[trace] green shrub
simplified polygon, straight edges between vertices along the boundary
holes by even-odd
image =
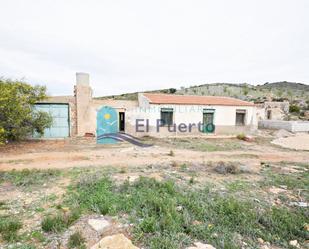
[[[245,140],[246,135],[244,133],[240,133],[242,134],[238,134],[237,137],[236,135],[237,139],[241,140]]]
[[[0,79],[0,111],[1,115],[0,122],[0,143],[3,143],[7,141],[24,139],[36,132],[40,134],[43,134],[44,129],[50,127],[52,123],[52,118],[48,113],[34,110],[33,105],[37,102],[46,98],[46,88],[42,86],[32,86],[23,82]]]
[[[22,223],[15,218],[13,217],[8,218],[0,217],[0,233],[5,241],[13,241],[17,239],[17,233],[20,228],[21,230],[22,224]]]
[[[47,216],[43,219],[41,224],[43,231],[48,232],[59,232],[63,230],[66,226],[64,219],[62,215],[58,215],[56,216]]]
[[[296,105],[290,105],[289,110],[290,113],[299,113],[300,111],[300,107]]]
[[[65,212],[59,213],[53,216],[49,215],[45,216],[42,221],[41,226],[43,230],[43,231],[48,232],[55,232],[55,233],[63,231],[66,227],[67,228],[80,217],[80,211],[77,209],[76,209],[71,212]]]

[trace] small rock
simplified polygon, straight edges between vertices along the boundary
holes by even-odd
[[[139,249],[139,248],[133,245],[131,241],[122,234],[117,234],[115,235],[107,236],[100,240],[98,243],[91,247],[91,249]]]
[[[255,140],[254,137],[250,136],[251,135],[246,135],[243,140],[249,142],[253,142]]]
[[[97,219],[90,219],[88,220],[88,224],[96,231],[100,233],[102,233],[106,228],[110,226],[109,220],[108,222],[105,218],[99,218]]]
[[[209,244],[204,244],[200,242],[196,242],[195,241],[194,246],[186,248],[189,249],[216,249],[216,248]]]
[[[268,245],[263,245],[259,248],[262,249],[270,249]]]
[[[289,243],[289,245],[294,246],[292,247],[300,248],[300,246],[297,240],[291,240]]]
[[[290,205],[293,206],[304,207],[308,207],[308,203],[304,202],[290,202]]]
[[[130,175],[132,176],[128,176],[128,179],[130,183],[132,183],[136,181],[138,181],[136,180],[140,177],[136,175]]]
[[[69,207],[61,207],[61,210],[65,213],[69,212],[70,211]]]
[[[258,203],[260,203],[260,200],[255,198],[252,200]]]
[[[192,222],[192,225],[201,225],[203,223],[201,221],[195,220]]]
[[[269,192],[274,194],[278,194],[281,193],[286,192],[286,189],[274,187],[272,187],[268,189]]]
[[[244,173],[251,174],[255,173],[253,168],[247,165],[239,165],[239,173]]]
[[[213,238],[218,238],[219,235],[216,233],[214,233],[210,236]]]
[[[183,207],[181,206],[177,206],[176,209],[178,211],[182,211]]]
[[[264,240],[261,238],[259,238],[257,239],[260,244],[264,244]]]

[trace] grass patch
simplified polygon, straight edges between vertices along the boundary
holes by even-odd
[[[255,203],[240,200],[233,197],[212,192],[209,188],[199,189],[193,187],[189,184],[185,186],[176,186],[174,182],[170,181],[159,182],[151,178],[141,178],[133,183],[126,182],[119,186],[115,186],[109,178],[105,177],[92,179],[88,177],[88,181],[82,180],[72,192],[70,200],[77,204],[84,210],[97,212],[106,215],[115,215],[128,214],[130,223],[134,223],[133,230],[134,240],[146,247],[158,249],[165,248],[169,249],[186,247],[195,240],[206,241],[218,248],[239,248],[234,234],[240,234],[245,242],[252,246],[257,246],[256,241],[258,237],[280,246],[288,246],[288,240],[297,239],[300,243],[306,239],[306,232],[303,228],[309,214],[300,209],[266,208]]]
[[[82,236],[80,232],[76,232],[71,235],[70,236],[68,242],[68,246],[70,249],[75,248],[83,249],[87,248],[85,246],[85,240]]]
[[[226,186],[229,191],[233,192],[244,191],[250,189],[250,187],[251,187],[249,183],[244,181],[239,180],[235,180],[235,181],[227,183],[227,185]]]
[[[271,170],[272,169],[268,169],[264,171],[265,178],[262,183],[262,185],[267,186],[277,186],[283,185],[287,186],[287,188],[292,190],[297,189],[304,189],[309,190],[309,172],[307,171],[296,173],[276,173]]]
[[[0,182],[3,182],[8,181],[17,186],[25,186],[41,185],[51,180],[56,178],[60,175],[60,171],[58,170],[50,170],[52,169],[44,170],[38,170],[36,169],[32,170],[26,169],[24,169],[20,171],[14,170],[7,172],[0,172]]]
[[[48,232],[53,232],[55,233],[60,232],[66,229],[67,228],[75,221],[80,217],[80,211],[77,209],[72,210],[74,211],[60,212],[55,215],[48,215],[43,218],[41,225],[43,231]]]
[[[265,177],[264,177],[263,181],[260,182],[260,185],[265,187],[274,186],[278,187],[285,186],[288,188],[286,189],[293,191],[296,196],[303,198],[301,199],[308,200],[309,198],[309,171],[290,173],[279,173],[273,172],[271,168],[267,168],[264,172]],[[290,199],[284,197],[280,199],[286,201]]]
[[[32,231],[30,234],[30,238],[40,242],[42,243],[46,241],[46,239],[44,235],[41,231]]]
[[[177,148],[194,150],[201,151],[206,151],[210,152],[217,151],[222,151],[237,150],[243,148],[242,143],[243,142],[236,139],[213,139],[193,138],[174,138],[167,140],[167,141],[169,145],[173,145]]]
[[[2,236],[2,237],[4,240],[9,242],[17,240],[18,236],[18,230],[20,230],[22,226],[22,224],[17,218],[13,217],[0,217],[0,233]]]

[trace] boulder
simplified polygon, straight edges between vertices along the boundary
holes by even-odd
[[[100,240],[98,243],[91,247],[91,249],[139,249],[139,248],[133,245],[131,241],[122,234],[114,234],[116,235],[107,236]]]
[[[216,249],[216,248],[209,244],[204,244],[200,242],[196,242],[195,241],[194,246],[189,247],[186,249]]]
[[[99,233],[101,233],[107,228],[110,226],[110,222],[103,217],[101,218],[94,219],[90,219],[89,218],[88,223],[93,229]]]

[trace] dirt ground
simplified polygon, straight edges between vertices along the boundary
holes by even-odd
[[[307,192],[295,183],[296,189],[287,188],[286,184],[292,184],[290,178],[283,183],[275,177],[270,183],[268,173],[299,176],[308,170],[300,165],[308,163],[309,151],[298,150],[283,148],[272,143],[274,136],[267,137],[256,137],[254,141],[248,142],[233,138],[167,138],[163,139],[145,138],[144,142],[154,145],[147,148],[140,148],[127,143],[120,143],[113,145],[97,145],[94,139],[89,138],[60,140],[32,141],[6,145],[0,148],[0,168],[3,178],[0,182],[0,216],[5,217],[18,216],[23,222],[23,227],[19,233],[24,237],[20,240],[37,245],[36,248],[68,248],[59,246],[67,243],[69,237],[76,231],[80,231],[87,240],[87,249],[104,236],[120,232],[130,238],[129,224],[122,222],[123,217],[119,217],[115,220],[111,217],[105,216],[106,220],[110,218],[112,226],[103,234],[99,234],[89,227],[88,220],[97,216],[96,214],[83,216],[63,233],[56,234],[43,232],[41,226],[42,219],[47,215],[58,212],[69,186],[76,181],[80,181],[91,172],[96,176],[109,172],[111,177],[116,184],[121,184],[128,180],[133,183],[141,176],[150,177],[160,181],[166,179],[172,179],[179,185],[193,183],[196,188],[211,185],[215,191],[228,192],[243,199],[267,203],[271,205],[281,206],[291,202],[307,201]],[[32,179],[38,172],[31,175],[24,174],[22,178],[14,173],[8,178],[9,171],[14,169],[18,170],[27,169],[62,169],[60,175],[47,175]],[[0,238],[0,248],[10,248],[12,244],[3,242]],[[292,139],[303,139],[300,135]]]
[[[298,150],[304,150],[309,151],[309,134],[304,134],[300,133],[293,136],[286,137],[275,139],[272,143],[283,147],[286,148]]]
[[[283,149],[270,143],[270,140],[259,140],[252,142],[246,142],[235,139],[197,139],[188,138],[184,139],[178,139],[152,140],[146,141],[154,144],[152,147],[144,148],[137,147],[127,143],[121,143],[114,145],[97,145],[93,139],[58,140],[40,141],[32,141],[15,144],[11,144],[4,147],[0,148],[0,170],[25,169],[38,169],[57,168],[59,169],[77,167],[87,167],[91,166],[102,167],[110,166],[115,167],[126,167],[176,162],[205,163],[209,161],[237,161],[241,163],[245,163],[249,167],[258,167],[262,161],[275,162],[285,161],[294,162],[304,162],[308,161],[309,155],[309,151],[299,151]],[[300,144],[304,137],[300,136],[281,139],[298,139]],[[208,143],[205,147],[203,143],[204,140]],[[229,144],[229,147],[222,146],[222,144]],[[201,145],[195,148],[195,144]],[[173,152],[171,157],[170,151]]]

